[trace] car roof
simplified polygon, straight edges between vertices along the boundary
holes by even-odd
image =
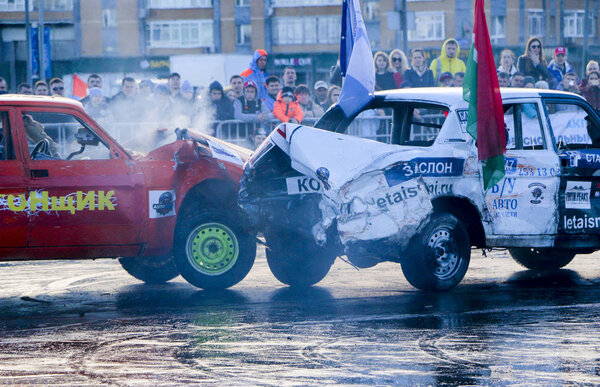
[[[21,95],[19,94],[2,94],[0,97],[0,105],[41,105],[45,106],[54,105],[66,105],[80,109],[82,109],[82,104],[78,101],[70,98],[54,96]]]
[[[429,88],[408,88],[375,92],[375,96],[380,96],[390,101],[399,100],[414,100],[443,103],[449,106],[462,103],[464,102],[463,95],[463,89],[460,87],[433,87]],[[572,98],[582,98],[582,97],[572,93],[561,91],[545,89],[519,88],[500,88],[501,93],[503,100],[514,98],[520,98],[553,97],[563,98],[567,97]]]

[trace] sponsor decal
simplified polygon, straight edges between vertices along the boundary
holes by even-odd
[[[517,165],[518,164],[516,158],[505,157],[505,174],[508,175],[516,173]]]
[[[296,177],[286,178],[286,182],[287,190],[288,195],[308,194],[315,193],[322,193],[323,191],[321,182],[319,180],[305,176],[300,176]]]
[[[590,201],[591,183],[592,182],[573,181],[567,181],[565,193],[565,208],[572,209],[591,209]]]
[[[544,191],[547,187],[543,184],[541,183],[535,182],[528,185],[528,186],[531,190],[532,199],[530,201],[531,204],[540,204],[544,198],[543,196],[544,192]]]
[[[491,187],[491,193],[495,194],[499,194],[500,198],[501,197],[505,195],[509,195],[513,193],[517,179],[515,178],[503,178],[500,182]]]
[[[316,172],[317,176],[322,183],[325,188],[326,189],[330,189],[330,185],[329,185],[328,181],[330,174],[328,169],[324,167],[319,167]]]
[[[458,176],[462,175],[465,161],[464,159],[456,158],[416,158],[409,161],[400,162],[393,165],[385,172],[385,177],[389,187],[391,187],[420,176],[427,177],[435,177]]]
[[[430,196],[437,196],[447,194],[451,194],[453,191],[453,184],[440,183],[437,181],[433,182],[435,183],[422,185],[423,184],[407,185],[403,185],[387,192],[384,194],[373,196],[373,203],[377,205],[380,208],[391,206],[415,197],[424,189],[425,189]]]
[[[569,166],[572,167],[577,167],[581,158],[581,154],[580,152],[572,151],[567,151],[566,153],[569,158]]]
[[[207,140],[207,142],[214,158],[225,161],[240,165],[243,165],[243,162],[240,157],[238,153],[234,150],[226,146],[211,140]]]
[[[563,216],[563,226],[565,230],[581,230],[598,229],[600,226],[600,217],[594,217],[584,214],[583,217],[575,215],[571,216]]]
[[[171,216],[175,215],[175,190],[150,190],[149,193],[149,219],[158,218]]]
[[[117,200],[113,189],[107,192],[103,191],[79,191],[62,196],[50,196],[47,191],[39,190],[34,191],[30,191],[27,196],[24,194],[0,194],[0,211],[25,212],[29,215],[36,215],[41,212],[48,214],[54,212],[63,212],[67,211],[73,214],[78,211],[82,211],[86,210],[91,211],[97,210],[102,211],[104,210],[113,211],[117,205]]]

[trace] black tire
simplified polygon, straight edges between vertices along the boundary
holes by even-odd
[[[172,257],[168,256],[164,257],[127,257],[119,258],[119,262],[124,269],[132,276],[148,284],[159,284],[164,283],[178,276],[179,272]]]
[[[295,287],[304,287],[311,286],[321,281],[328,273],[336,258],[336,254],[328,249],[319,247],[313,240],[290,233],[285,232],[265,236],[267,246],[266,253],[267,262],[270,269],[276,279],[285,284]]]
[[[255,236],[244,230],[233,216],[219,210],[210,209],[187,210],[176,226],[174,242],[174,254],[175,262],[182,276],[191,284],[201,289],[224,289],[232,286],[243,280],[253,266],[256,254],[256,243]]]
[[[559,269],[569,264],[573,259],[577,253],[567,249],[539,248],[540,249],[530,248],[513,248],[508,250],[515,261],[522,266],[528,269],[536,271],[546,271]]]
[[[438,213],[433,215],[421,231],[411,239],[407,254],[402,261],[402,270],[409,283],[416,288],[423,290],[448,290],[458,285],[466,273],[470,262],[471,248],[469,234],[461,221],[451,214],[445,213]]]

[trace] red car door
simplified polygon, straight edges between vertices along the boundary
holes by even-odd
[[[89,121],[85,115],[75,109],[71,112],[64,109],[32,108],[20,110],[19,114],[31,151],[28,162],[29,176],[29,207],[32,214],[29,247],[69,247],[74,257],[137,254],[142,243],[145,218],[142,174],[137,172],[133,161],[115,152],[115,144]],[[34,143],[45,142],[49,143],[36,150]]]
[[[21,248],[27,246],[28,213],[24,205],[24,200],[27,189],[27,179],[23,162],[23,156],[18,148],[17,133],[10,124],[10,108],[0,108],[0,257],[2,257],[2,248]]]

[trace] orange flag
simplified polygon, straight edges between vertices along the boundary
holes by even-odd
[[[79,100],[87,96],[87,86],[85,82],[79,77],[75,74],[73,76],[73,89],[72,96],[75,98]]]

